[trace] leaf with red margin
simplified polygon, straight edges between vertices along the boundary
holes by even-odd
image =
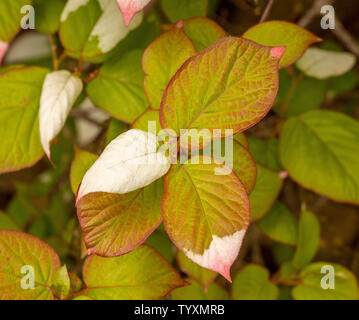
[[[117,2],[119,6],[123,16],[126,25],[127,27],[136,13],[144,8],[151,0],[117,0]]]
[[[190,39],[187,37],[182,28],[182,23],[180,23],[154,40],[146,49],[143,56],[143,69],[146,75],[144,82],[145,91],[152,108],[159,109],[163,93],[170,79],[186,60],[196,53],[196,49]]]
[[[285,46],[286,50],[279,64],[280,68],[284,68],[296,62],[304,53],[309,46],[322,41],[323,40],[310,32],[295,24],[284,21],[268,21],[256,25],[246,31],[243,35],[244,38],[254,41],[262,45],[271,46]]]
[[[172,78],[165,91],[162,99],[160,113],[160,121],[163,128],[172,128],[179,135],[181,130],[182,138],[189,134],[187,129],[234,129],[234,134],[244,131],[258,122],[264,117],[273,105],[278,89],[278,63],[284,52],[284,47],[265,47],[242,38],[226,37],[218,41],[207,49],[200,52],[187,60]],[[222,138],[226,133],[221,130]]]
[[[147,245],[143,245],[133,251],[120,257],[112,258],[104,258],[94,255],[87,258],[83,266],[83,278],[87,287],[77,299],[112,300],[127,300],[131,299],[140,300],[146,300],[159,299],[164,297],[174,289],[182,286],[185,284],[175,269],[154,249]]]
[[[124,254],[133,250],[143,243],[147,238],[159,225],[162,221],[161,210],[161,202],[163,191],[163,180],[161,179],[146,187],[126,194],[116,194],[99,192],[87,194],[78,202],[77,209],[77,214],[79,219],[87,249],[89,254],[95,253],[95,254],[106,257],[112,257]]]
[[[221,38],[226,37],[227,33],[223,29],[223,28],[214,21],[205,17],[197,17],[183,20],[183,29],[185,33],[192,41],[198,52],[208,47]],[[168,24],[166,25],[161,25],[161,28],[166,31],[171,29],[175,24]]]
[[[37,238],[31,235],[17,231],[11,230],[0,230],[0,300],[54,300],[54,295],[50,288],[52,284],[54,275],[57,269],[61,267],[60,261],[56,252],[44,242]],[[26,275],[30,274],[28,269],[21,272],[23,266],[31,266],[34,270],[34,274],[35,288],[30,290],[24,290],[21,286],[21,281]]]
[[[250,211],[249,200],[245,189],[237,176],[227,167],[223,165],[215,164],[212,158],[200,156],[189,159],[190,161],[182,165],[174,165],[165,177],[165,191],[162,203],[162,211],[165,227],[168,234],[177,247],[181,250],[193,261],[205,268],[218,272],[230,281],[230,268],[237,256],[250,219]],[[228,173],[225,175],[217,175],[220,173]]]

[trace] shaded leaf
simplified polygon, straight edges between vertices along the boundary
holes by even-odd
[[[55,295],[61,299],[62,300],[67,298],[70,292],[70,280],[66,265],[65,265],[55,271],[53,278],[53,282],[52,286],[54,290]]]
[[[33,5],[36,13],[35,26],[36,30],[43,33],[52,34],[58,31],[60,20],[61,13],[65,6],[67,0],[50,0],[52,1],[44,0],[33,0]]]
[[[208,0],[161,0],[161,5],[162,9],[171,22],[176,22],[180,20],[180,19],[184,19],[191,18],[199,16],[206,16],[207,12]]]

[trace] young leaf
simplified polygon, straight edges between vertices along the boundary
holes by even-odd
[[[119,6],[123,16],[124,22],[125,20],[125,24],[127,27],[136,13],[144,8],[151,0],[117,0],[117,2]]]
[[[169,81],[182,64],[189,58],[196,53],[196,49],[190,39],[186,35],[182,29],[182,23],[180,23],[154,40],[145,51],[143,57],[143,69],[146,74],[144,82],[144,87],[149,101],[152,108],[159,110],[163,93]]]
[[[73,160],[71,164],[70,177],[71,188],[74,194],[76,194],[78,190],[78,188],[85,174],[90,168],[98,158],[98,155],[79,149],[75,146],[75,154]]]
[[[218,41],[210,47],[187,60],[172,78],[165,90],[161,104],[160,115],[161,124],[163,128],[173,128],[184,140],[189,134],[188,129],[234,129],[234,133],[242,132],[255,124],[265,116],[274,102],[278,87],[278,63],[284,51],[284,47],[274,48],[264,47],[244,39],[232,37],[227,37]],[[225,137],[225,131],[221,130],[221,136]]]
[[[215,164],[213,159],[209,159],[205,157],[195,157],[183,165],[174,165],[165,177],[165,191],[162,206],[162,212],[167,233],[178,248],[184,252],[188,258],[203,267],[218,272],[230,281],[230,267],[238,255],[249,221],[250,216],[249,201],[245,189],[236,175],[232,172],[226,175],[216,175],[215,171],[228,171],[227,166]],[[186,206],[191,202],[191,207]]]
[[[288,209],[285,205],[278,201],[277,200],[270,212],[262,219],[258,221],[258,225],[261,230],[267,235],[274,240],[282,243],[291,245],[295,245],[297,240],[297,221],[293,215]]]
[[[292,293],[294,299],[299,300],[358,300],[358,283],[355,275],[343,266],[329,262],[318,262],[309,265],[300,273],[301,280],[301,284],[293,288]],[[333,270],[333,280],[330,279],[330,274]],[[330,287],[330,285],[334,285],[334,287]],[[325,284],[324,288],[321,286]],[[327,290],[324,289],[327,286]]]
[[[214,281],[217,276],[217,273],[211,270],[206,269],[201,267],[193,262],[188,258],[186,256],[182,251],[178,251],[176,256],[178,265],[179,265],[179,268],[189,276],[194,279],[206,290],[209,288],[210,284]]]
[[[303,186],[318,193],[340,202],[345,202],[359,204],[359,157],[357,156],[359,152],[359,123],[355,120],[343,114],[327,110],[314,110],[290,119],[284,125],[280,136],[279,151],[280,160],[283,166],[288,172],[291,178]]]
[[[268,21],[256,25],[246,31],[243,35],[243,37],[265,46],[285,46],[286,50],[279,64],[280,68],[284,68],[296,62],[304,53],[310,45],[322,41],[321,39],[310,32],[302,28],[295,24],[284,21]]]
[[[143,88],[144,75],[141,64],[142,54],[142,50],[135,50],[126,53],[119,58],[117,56],[109,60],[101,67],[97,76],[87,85],[87,92],[92,102],[97,106],[105,110],[116,118],[130,124],[148,107],[148,103]]]
[[[44,242],[34,236],[17,231],[9,230],[0,230],[0,289],[0,300],[50,300],[55,299],[50,288],[53,282],[54,275],[56,270],[61,267],[59,258],[55,251]],[[29,289],[24,291],[24,286]],[[29,287],[33,285],[33,290]]]
[[[87,287],[82,293],[82,299],[109,300],[120,300],[124,299],[145,300],[159,299],[164,297],[171,291],[176,288],[184,285],[184,282],[170,264],[152,248],[146,245],[144,245],[131,252],[120,257],[112,258],[104,258],[94,255],[87,258],[83,266],[83,278]]]
[[[210,284],[206,291],[196,280],[190,278],[186,278],[186,282],[190,284],[189,285],[176,289],[171,293],[171,299],[174,300],[229,300],[229,295],[225,289],[215,283]]]
[[[49,70],[37,67],[21,67],[17,68],[11,68],[4,72],[0,73],[0,89],[1,93],[0,106],[0,136],[5,137],[13,137],[10,139],[3,139],[0,149],[0,173],[14,171],[31,166],[41,159],[44,154],[41,145],[40,139],[38,114],[39,110],[41,89],[45,78]]]
[[[143,131],[136,129],[132,129],[119,136],[107,146],[99,158],[87,172],[84,177],[80,186],[77,198],[77,203],[85,194],[96,192],[102,192],[124,194],[146,186],[150,184],[161,177],[166,174],[170,167],[170,163],[163,152],[157,152],[158,143],[157,138],[153,133]]]
[[[320,49],[318,48],[309,48],[301,59],[297,62],[296,66],[307,75],[319,79],[326,79],[332,77],[343,75],[354,67],[356,63],[356,58],[353,54],[345,52],[338,52]]]
[[[185,33],[190,39],[193,43],[197,51],[204,50],[218,40],[222,38],[227,36],[227,34],[222,27],[212,20],[205,17],[197,17],[193,18],[182,20],[183,28]],[[173,23],[166,25],[162,25],[161,28],[167,31],[174,27]]]
[[[50,142],[56,137],[63,127],[74,103],[79,96],[83,88],[82,80],[75,76],[73,76],[68,70],[63,70],[59,71],[55,71],[47,75],[44,82],[41,95],[40,104],[39,119],[41,143],[46,154],[50,159]]]
[[[298,232],[297,247],[295,254],[293,258],[293,265],[299,269],[301,269],[311,262],[317,252],[320,239],[320,226],[319,222],[314,214],[308,211],[304,210],[301,215],[299,222]]]
[[[110,257],[118,256],[124,254],[133,250],[144,242],[149,235],[158,227],[162,220],[161,211],[161,203],[163,191],[163,181],[159,180],[146,187],[126,194],[92,193],[84,196],[77,204],[77,213],[88,252],[90,254],[94,253],[101,256]]]
[[[182,19],[192,18],[199,16],[206,16],[208,4],[208,0],[161,0],[161,5],[162,9],[171,22],[176,22]]]
[[[115,0],[68,0],[61,16],[60,28],[59,33],[61,42],[69,56],[76,58],[81,58],[86,61],[101,62],[105,59],[105,55],[115,48],[118,43],[127,36],[129,32],[139,26],[142,20],[142,12],[136,15],[127,28],[120,10],[118,8]]]
[[[50,0],[52,1],[44,0],[33,0],[33,5],[36,13],[35,26],[36,30],[40,32],[49,34],[53,34],[58,31],[60,21],[60,17],[66,3],[66,0]]]
[[[53,282],[52,286],[55,294],[58,297],[62,300],[66,299],[68,296],[70,292],[70,280],[68,271],[66,265],[63,266],[55,271],[53,278]]]
[[[283,181],[280,176],[280,173],[267,168],[257,163],[257,178],[255,187],[253,191],[250,195],[251,211],[251,219],[255,221],[265,216],[269,212],[278,196],[283,185]]]
[[[232,287],[232,299],[237,300],[276,300],[278,297],[279,291],[277,286],[270,282],[269,278],[270,274],[268,270],[262,266],[253,264],[250,264],[245,267],[235,276]]]

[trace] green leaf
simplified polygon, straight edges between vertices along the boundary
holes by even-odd
[[[153,41],[145,51],[143,57],[143,69],[146,75],[144,83],[145,91],[151,106],[154,109],[159,109],[163,93],[169,81],[182,64],[189,58],[196,53],[195,47],[191,41],[186,35],[180,26],[176,26],[166,32]]]
[[[310,45],[321,41],[321,39],[305,29],[302,28],[295,24],[284,21],[268,21],[256,25],[246,31],[243,35],[244,38],[251,40],[263,45],[270,46],[286,46],[286,50],[279,64],[281,68],[287,67],[297,61],[304,53]]]
[[[131,252],[120,257],[112,258],[104,258],[94,255],[87,258],[83,267],[83,278],[87,287],[82,294],[82,299],[109,300],[147,300],[158,299],[164,297],[171,291],[176,288],[184,285],[184,282],[170,264],[151,247],[143,245]]]
[[[94,80],[89,83],[87,87],[87,92],[92,102],[97,106],[103,109],[119,120],[127,123],[131,123],[147,108],[148,104],[143,88],[144,74],[142,70],[142,51],[136,50],[127,53],[119,58],[115,57],[106,62],[100,69],[99,73]]]
[[[162,212],[166,230],[175,245],[181,250],[193,261],[203,267],[218,272],[230,280],[230,267],[237,256],[244,236],[249,223],[249,203],[246,191],[236,175],[223,165],[215,164],[213,159],[201,156],[192,158],[186,163],[182,165],[174,165],[165,177],[165,191],[162,204]],[[227,175],[218,175],[222,172]],[[191,203],[190,209],[187,207]]]
[[[17,230],[21,230],[21,229],[13,220],[9,215],[1,211],[0,212],[0,229]]]
[[[33,5],[35,10],[36,16],[35,22],[36,30],[40,32],[49,34],[53,34],[58,31],[60,21],[60,17],[66,3],[66,0],[50,0],[52,1],[44,0],[33,0]]]
[[[69,272],[70,284],[70,286],[71,292],[75,293],[81,290],[83,284],[80,278],[73,272]]]
[[[281,172],[282,168],[279,161],[278,150],[278,139],[262,139],[251,136],[249,136],[248,139],[250,147],[250,151],[252,155],[256,162],[270,169]]]
[[[11,137],[11,139],[4,139],[0,148],[0,173],[19,170],[33,165],[42,158],[44,153],[41,146],[39,131],[39,123],[38,116],[41,92],[44,79],[49,70],[37,67],[24,67],[9,70],[0,74],[0,90],[2,93],[0,103],[0,136],[7,137]]]
[[[222,38],[227,36],[227,34],[220,25],[219,25],[214,21],[205,17],[196,17],[194,18],[186,19],[182,21],[183,27],[184,32],[190,39],[193,43],[197,51],[204,50],[218,40]],[[162,29],[169,30],[173,27],[173,23],[168,25],[161,25]]]
[[[297,240],[297,221],[292,213],[288,209],[285,205],[278,201],[277,200],[270,212],[262,219],[258,221],[258,225],[261,230],[268,236],[274,240],[282,243],[291,245],[295,245]]]
[[[359,81],[359,77],[358,73],[354,70],[350,70],[350,71],[340,76],[329,79],[329,89],[328,89],[332,94],[337,95],[343,94],[349,92],[354,89],[357,85]]]
[[[210,47],[187,60],[177,72],[168,85],[163,96],[160,112],[160,119],[162,127],[172,129],[185,140],[192,133],[186,129],[206,129],[212,131],[216,129],[234,129],[234,134],[244,131],[261,120],[270,109],[276,97],[278,86],[278,62],[284,48],[274,48],[264,47],[241,38],[227,37],[218,41]],[[225,138],[225,130],[221,130],[221,136]]]
[[[319,79],[326,79],[332,77],[343,75],[354,67],[356,63],[356,57],[354,54],[346,52],[338,52],[316,48],[309,48],[302,58],[297,62],[296,66],[307,75]]]
[[[149,121],[153,121],[156,122],[156,134],[157,134],[162,130],[159,118],[159,112],[160,111],[149,108],[137,118],[133,124],[132,127],[133,128],[139,129],[143,131],[150,131],[149,128]]]
[[[180,19],[184,19],[191,18],[199,16],[206,16],[207,12],[208,0],[161,0],[161,5],[162,9],[171,22],[176,22],[180,20]]]
[[[68,0],[61,16],[59,33],[61,42],[68,55],[77,59],[81,58],[85,61],[98,62],[103,62],[111,52],[127,35],[130,31],[136,28],[141,23],[143,14],[140,13],[135,16],[128,28],[126,28],[122,15],[115,1],[111,0],[90,0],[86,1],[72,0]]]
[[[146,241],[149,245],[157,250],[171,263],[175,260],[175,250],[176,250],[173,244],[166,233],[163,231],[157,229],[148,237]]]
[[[69,273],[68,273],[66,265],[63,266],[54,272],[53,281],[52,287],[56,296],[63,300],[67,298],[70,292],[70,280]]]
[[[303,77],[299,74],[295,79],[290,76],[286,70],[280,70],[280,82],[277,100],[278,103],[285,107],[284,115],[288,117],[298,115],[311,110],[318,109],[324,101],[327,88],[327,82],[308,77]],[[280,112],[280,108],[275,108],[274,111]]]
[[[13,0],[9,1],[0,1],[0,41],[6,42],[10,42],[14,37],[20,29],[20,23],[23,16],[21,12],[21,8],[26,5],[31,5],[32,0]]]
[[[277,286],[270,282],[269,278],[270,274],[268,270],[260,265],[250,264],[245,267],[235,276],[232,287],[232,299],[237,300],[276,300],[278,297],[279,291]]]
[[[98,158],[98,155],[82,150],[76,147],[75,148],[75,154],[73,160],[71,164],[70,178],[71,188],[74,194],[76,194],[78,190],[78,188],[85,174]]]
[[[150,234],[158,227],[162,220],[161,213],[161,197],[163,193],[163,180],[158,180],[149,186],[126,194],[117,194],[98,192],[86,194],[77,204],[77,212],[84,238],[89,254],[95,253],[102,256],[111,257],[118,256],[131,251],[143,243]]]
[[[55,271],[61,267],[59,258],[55,251],[44,242],[33,236],[18,231],[8,230],[0,230],[0,281],[1,285],[0,290],[0,300],[52,300],[54,297],[50,287],[52,284]],[[23,290],[22,285],[28,288],[31,285],[31,279],[34,280],[34,289]]]
[[[319,222],[314,214],[308,211],[304,210],[301,215],[299,222],[298,231],[297,248],[295,254],[293,258],[293,265],[299,269],[303,268],[312,261],[318,249],[320,238],[320,226]]]
[[[319,262],[317,263],[311,264],[304,269],[300,274],[301,280],[301,284],[293,288],[292,293],[294,299],[299,300],[358,300],[358,284],[355,275],[344,267],[340,265],[329,262]],[[324,278],[329,275],[327,267],[334,269],[334,289],[323,289],[321,284],[328,285],[328,280]]]
[[[291,178],[304,187],[326,196],[339,202],[345,202],[359,204],[359,159],[357,155],[359,154],[359,125],[357,121],[341,113],[325,110],[314,110],[290,119],[283,126],[280,138],[279,151],[280,160],[283,166],[288,172]]]
[[[186,280],[190,285],[185,286],[174,290],[171,294],[171,299],[174,300],[229,300],[229,295],[226,290],[217,284],[213,283],[209,286],[207,290],[204,290],[202,286],[194,279],[186,278]]]
[[[126,124],[123,122],[113,118],[111,118],[109,126],[107,130],[106,137],[106,146],[113,140],[119,136],[121,134],[125,132],[129,129],[127,124]]]
[[[251,213],[251,220],[255,221],[265,216],[269,212],[278,196],[282,187],[283,183],[279,173],[261,165],[257,163],[257,178],[255,187],[253,191],[250,195]]]
[[[188,258],[186,256],[182,251],[178,251],[176,257],[179,268],[189,276],[194,279],[206,290],[210,287],[210,284],[214,281],[217,276],[217,273],[213,271],[203,268],[193,262]]]

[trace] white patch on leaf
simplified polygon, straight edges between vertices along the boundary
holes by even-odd
[[[242,244],[243,240],[246,230],[240,230],[231,235],[220,237],[213,235],[209,248],[204,251],[203,254],[196,254],[189,250],[185,249],[183,250],[186,256],[193,261],[199,265],[203,267],[214,271],[219,273],[229,281],[231,281],[230,270],[231,266],[237,257]]]
[[[93,29],[90,36],[91,41],[94,37],[98,37],[99,42],[98,46],[102,53],[106,53],[113,49],[120,41],[126,37],[129,32],[139,26],[142,21],[143,17],[142,12],[136,15],[127,29],[120,11],[118,9],[115,0],[98,0],[101,6],[103,13]]]
[[[119,6],[123,16],[126,26],[128,26],[131,21],[133,17],[136,13],[144,8],[151,0],[117,0],[118,6]]]
[[[46,154],[50,159],[50,143],[52,139],[54,139],[64,126],[67,117],[74,103],[80,94],[83,88],[82,82],[79,78],[74,76],[68,70],[62,70],[60,71],[55,71],[47,75],[44,82],[41,95],[39,117],[41,143]]]
[[[2,60],[6,53],[8,49],[9,45],[10,44],[6,42],[0,41],[0,65],[2,62]]]
[[[123,194],[145,187],[166,174],[170,167],[170,163],[163,152],[157,152],[158,145],[157,136],[152,133],[136,129],[132,129],[120,135],[107,146],[99,158],[87,172],[82,181],[77,197],[77,201],[87,194],[95,192],[103,192]]]
[[[61,22],[65,21],[70,13],[78,10],[81,6],[85,6],[89,1],[90,0],[68,0],[64,9],[61,15]]]
[[[328,78],[342,75],[351,70],[354,66],[356,62],[356,58],[353,54],[345,52],[339,52],[331,51],[315,48],[309,48],[303,56],[297,63],[297,67],[307,75],[319,79],[326,79]]]

